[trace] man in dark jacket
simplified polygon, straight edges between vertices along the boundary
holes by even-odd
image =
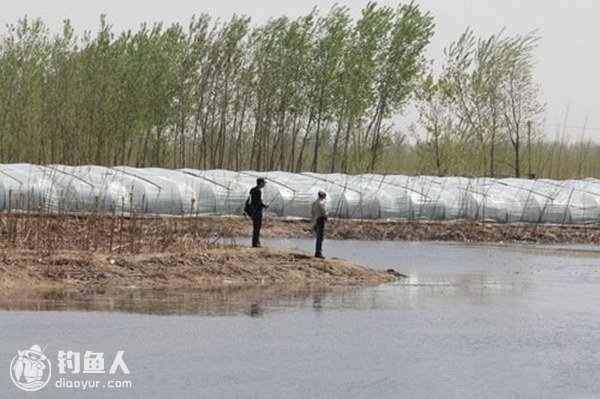
[[[253,210],[253,228],[252,247],[261,247],[260,240],[260,232],[262,225],[262,215],[263,209],[269,207],[263,203],[262,198],[262,188],[264,188],[266,183],[264,178],[258,178],[256,181],[257,185],[250,190],[250,199]]]

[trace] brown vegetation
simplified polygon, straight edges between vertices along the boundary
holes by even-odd
[[[223,239],[230,239],[234,242],[252,235],[252,223],[248,218],[230,216],[198,217],[173,217],[165,216],[89,214],[57,215],[38,213],[9,213],[0,215],[0,250],[31,250],[41,254],[51,254],[59,250],[116,253],[157,253],[195,250],[200,247],[207,248],[214,244],[223,244]],[[363,240],[495,242],[564,243],[591,244],[600,243],[600,226],[553,225],[545,224],[507,224],[479,223],[463,221],[435,222],[331,219],[326,226],[326,239]],[[303,219],[268,218],[264,219],[262,236],[274,238],[313,238],[311,222]]]
[[[282,283],[289,284],[352,285],[374,285],[395,280],[394,275],[337,259],[318,260],[303,252],[283,249],[257,249],[218,245],[219,240],[237,233],[236,227],[246,227],[242,219],[228,218],[203,218],[189,219],[169,217],[143,217],[136,215],[121,216],[96,214],[83,216],[38,214],[32,213],[4,213],[0,219],[0,288],[13,290],[28,289],[55,289],[83,291],[124,287],[149,288],[206,288],[216,286],[241,286]]]
[[[256,249],[231,246],[226,247],[213,246],[178,252],[131,254],[112,254],[104,252],[60,251],[44,256],[34,251],[21,251],[5,252],[0,255],[0,288],[13,290],[24,289],[59,289],[77,291],[131,287],[140,288],[206,288],[218,286],[239,286],[282,283],[289,284],[354,285],[375,285],[396,280],[393,274],[371,269],[338,259],[319,260],[299,251],[280,249]]]
[[[351,240],[425,241],[493,242],[504,242],[550,244],[568,243],[577,244],[600,244],[600,227],[593,226],[535,224],[508,224],[480,223],[468,221],[435,222],[417,221],[356,220],[330,219],[326,228],[326,239]],[[186,220],[181,226],[189,236],[194,229],[195,233],[208,238],[225,237],[234,239],[251,236],[251,222],[241,217],[202,217],[202,218]],[[262,236],[273,238],[314,238],[310,221],[301,219],[292,219],[266,218],[263,225]]]
[[[38,213],[4,213],[0,218],[0,289],[59,289],[79,292],[131,286],[138,288],[203,288],[219,286],[240,286],[273,284],[372,285],[395,280],[395,275],[370,269],[338,259],[317,260],[300,251],[280,249],[255,249],[238,246],[240,239],[251,236],[251,221],[240,217],[207,217],[191,218],[130,215],[53,215]],[[417,222],[348,220],[332,219],[327,225],[326,238],[335,239],[489,242],[573,243],[600,244],[600,227],[544,225],[508,225],[459,222]],[[312,238],[311,223],[306,220],[288,220],[266,218],[262,236],[281,238]],[[226,239],[235,245],[224,246]]]

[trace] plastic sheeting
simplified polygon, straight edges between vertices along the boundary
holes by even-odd
[[[198,201],[194,190],[185,179],[171,179],[159,170],[136,169],[136,168],[119,166],[111,169],[117,172],[115,176],[116,180],[122,182],[127,187],[131,189],[132,194],[132,202],[135,208],[141,212],[171,214],[194,214],[196,205]]]
[[[46,211],[53,211],[59,206],[56,206],[60,201],[57,187],[47,175],[46,168],[29,164],[10,164],[8,165],[0,165],[0,193],[3,197],[0,201],[4,209],[37,210],[41,208]]]
[[[252,186],[248,181],[242,181],[240,173],[223,170],[206,170],[182,169],[181,171],[191,176],[202,179],[206,183],[211,185],[213,192],[209,195],[213,196],[215,203],[215,207],[211,214],[226,215],[239,215],[243,214],[243,206],[249,194],[249,191]]]
[[[82,166],[74,167],[59,165],[52,165],[47,168],[52,169],[51,179],[61,192],[60,209],[72,212],[92,212],[97,210],[106,212],[117,211],[124,211],[130,207],[130,196],[128,188],[114,177],[116,172],[108,168],[96,166]]]
[[[340,218],[422,220],[471,220],[508,223],[600,224],[600,180],[593,178],[563,181],[543,179],[539,180],[417,176],[364,174],[359,175],[271,172],[181,169],[81,166],[10,164],[0,166],[0,210],[67,212],[113,211],[181,215],[242,215],[243,206],[258,177],[266,178],[267,184],[263,192],[263,201],[269,205],[268,215],[283,217],[310,217],[310,205],[317,197],[318,190],[329,194],[326,203],[331,215]]]
[[[252,177],[263,177],[268,181],[263,196],[264,201],[269,205],[271,199],[269,193],[275,185],[286,189],[281,194],[281,199],[283,212],[277,216],[296,217],[310,217],[310,205],[317,197],[317,193],[321,190],[326,191],[326,186],[323,182],[301,174],[296,174],[285,172],[273,172],[263,173],[251,172]],[[330,208],[341,209],[340,198],[336,197],[334,193],[330,193],[330,197],[328,203]],[[272,213],[275,209],[271,204],[268,211]]]

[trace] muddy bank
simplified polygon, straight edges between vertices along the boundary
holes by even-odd
[[[218,243],[223,238],[241,238],[245,240],[252,235],[252,223],[250,219],[239,217],[167,217],[140,215],[109,215],[103,214],[81,215],[55,215],[23,213],[2,213],[0,217],[0,249],[29,249],[48,253],[58,250],[73,250],[140,253],[145,251],[162,252],[183,246]],[[326,239],[353,240],[438,241],[559,244],[564,243],[589,244],[600,244],[600,225],[581,226],[536,224],[503,224],[464,222],[432,222],[330,219],[326,228]],[[312,226],[309,220],[294,220],[264,217],[262,236],[274,238],[313,238]]]
[[[344,240],[382,240],[405,241],[440,241],[485,242],[556,243],[600,244],[600,226],[589,226],[479,223],[467,222],[429,222],[331,219],[326,225],[326,238]],[[199,230],[208,237],[247,237],[252,235],[251,221],[237,217],[206,217],[195,221]],[[265,218],[262,233],[265,237],[280,238],[312,238],[311,222],[305,220],[288,220]]]
[[[297,250],[232,247],[199,248],[195,251],[130,254],[72,251],[57,251],[51,254],[43,255],[36,251],[17,251],[0,255],[0,289],[14,291],[32,289],[56,289],[79,292],[102,289],[125,288],[155,289],[168,288],[207,288],[221,286],[243,286],[273,284],[317,284],[330,286],[341,285],[376,285],[397,280],[394,275],[338,259],[316,259],[305,253]]]
[[[242,217],[154,217],[130,215],[58,215],[5,213],[0,216],[0,288],[13,290],[30,289],[55,289],[76,291],[133,287],[141,289],[194,288],[280,284],[375,285],[395,280],[393,275],[370,269],[338,259],[318,260],[301,251],[272,249],[253,249],[241,246],[221,246],[225,238],[245,245],[252,231],[251,221]],[[357,240],[385,240],[485,242],[556,243],[600,244],[600,228],[596,226],[511,225],[452,222],[437,223],[343,220],[333,219],[327,224],[326,239]],[[280,238],[311,238],[313,233],[308,220],[286,220],[265,217],[262,236]]]

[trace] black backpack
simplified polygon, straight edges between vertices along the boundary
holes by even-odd
[[[250,201],[250,198],[248,198],[245,203],[244,208],[244,214],[252,218],[254,214],[254,209]]]

